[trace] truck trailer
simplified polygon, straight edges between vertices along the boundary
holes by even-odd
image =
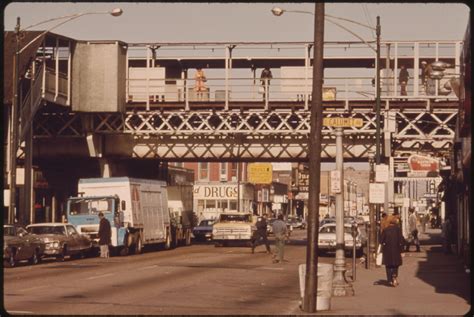
[[[188,194],[192,195],[192,186],[180,185],[168,187],[164,181],[142,179],[123,177],[112,177],[110,178],[98,178],[80,179],[78,183],[78,196],[68,198],[66,210],[68,222],[76,226],[79,232],[89,235],[92,240],[98,242],[99,215],[101,211],[111,224],[112,232],[111,245],[113,250],[118,252],[122,255],[133,253],[141,253],[144,245],[151,244],[164,244],[165,249],[173,248],[180,244],[189,245],[191,241],[191,234],[194,222],[192,212],[192,207],[187,206]],[[170,196],[174,199],[169,200]]]

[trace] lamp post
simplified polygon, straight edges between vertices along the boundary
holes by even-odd
[[[10,137],[8,141],[9,147],[8,163],[9,167],[9,173],[8,177],[9,185],[9,205],[8,222],[13,224],[15,220],[16,198],[16,174],[17,164],[16,164],[18,145],[18,114],[20,110],[19,85],[20,87],[20,58],[23,51],[33,43],[52,30],[66,23],[82,16],[96,14],[109,14],[115,17],[120,16],[123,12],[121,8],[116,8],[110,11],[87,12],[53,18],[29,26],[23,29],[20,26],[20,17],[17,17],[17,23],[15,27],[15,53],[13,63],[14,74],[13,81],[13,97],[9,121],[9,125]],[[25,31],[31,28],[50,22],[58,20],[63,20],[40,34],[21,48],[20,45],[21,32]],[[32,188],[26,188],[27,180],[31,179],[31,163],[28,169],[25,165],[25,201],[29,201],[32,194],[28,191]],[[26,148],[28,151],[32,149],[31,142],[31,133],[26,133],[25,140]],[[31,127],[33,118],[27,118],[26,122],[20,123],[26,128],[23,130],[28,131]],[[28,160],[32,162],[32,153],[28,153]]]
[[[316,77],[316,69],[320,69],[322,74],[323,63],[322,52],[320,57],[316,52],[318,45],[323,45],[324,39],[324,34],[317,38],[317,32],[323,32],[325,16],[327,21],[341,28],[355,36],[376,52],[376,136],[376,149],[378,160],[380,151],[380,38],[380,18],[377,16],[377,26],[376,28],[354,21],[347,19],[324,14],[324,4],[318,11],[318,4],[316,4],[316,9],[314,14],[308,11],[292,10],[286,10],[275,6],[271,11],[276,16],[280,16],[285,12],[301,13],[315,15],[315,32],[313,72],[313,101],[311,111],[311,128],[309,144],[310,158],[311,156],[310,165],[309,208],[310,218],[308,224],[308,235],[306,275],[304,301],[303,309],[308,312],[314,312],[316,304],[315,300],[317,283],[317,231],[319,207],[320,148],[320,144],[313,146],[312,140],[321,140],[322,116],[322,99],[319,99],[322,92],[322,81],[319,82],[320,78]],[[347,28],[335,21],[334,19],[353,23],[376,31],[377,39],[377,47],[375,48],[368,42]],[[340,282],[342,288],[333,294],[337,295],[351,295],[350,291],[342,291],[348,288]],[[343,231],[343,219],[336,223],[336,231]],[[338,261],[337,255],[342,253],[337,251],[335,264],[340,266],[344,259]],[[339,131],[341,142],[340,146],[342,149],[342,131]],[[342,217],[340,216],[336,211],[336,220]],[[313,115],[317,115],[317,120],[313,121]],[[322,25],[318,28],[316,25],[320,21]],[[317,135],[314,134],[313,125],[315,128]],[[339,276],[336,265],[336,276]],[[375,231],[375,223],[371,227]],[[340,212],[341,205],[337,210]],[[315,101],[317,97],[319,102]],[[340,272],[346,271],[341,269]],[[322,16],[318,15],[322,12]],[[315,152],[319,149],[318,153]]]

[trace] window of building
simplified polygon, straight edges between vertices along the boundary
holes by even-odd
[[[209,180],[209,163],[205,162],[207,163],[199,163],[198,167],[199,171],[198,172],[199,176],[199,180]]]
[[[219,163],[219,168],[220,180],[222,181],[226,181],[227,179],[227,163]]]
[[[237,169],[238,163],[234,162],[232,162],[231,165],[231,169],[230,173],[232,178],[236,177],[235,178],[236,181],[237,179]]]
[[[175,167],[179,167],[184,168],[184,163],[182,162],[175,162],[174,165]]]

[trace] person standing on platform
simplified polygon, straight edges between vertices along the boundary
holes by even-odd
[[[407,94],[407,93],[406,89],[409,78],[409,74],[405,66],[403,65],[401,65],[401,69],[399,75],[399,81],[401,89],[400,93],[402,96],[406,96]]]

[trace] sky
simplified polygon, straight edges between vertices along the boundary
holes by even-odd
[[[123,14],[119,17],[95,14],[82,16],[54,29],[53,32],[79,40],[119,40],[129,43],[158,42],[226,42],[237,41],[241,42],[264,41],[313,41],[314,19],[312,15],[287,12],[279,17],[273,15],[270,10],[276,6],[286,10],[296,10],[314,12],[314,3],[162,3],[158,2],[138,3],[117,2],[97,3],[43,3],[13,2],[4,7],[3,14],[4,30],[14,30],[17,16],[21,18],[21,29],[51,19],[79,13],[105,11],[118,7],[123,8]],[[376,22],[376,17],[380,15],[382,41],[411,40],[463,40],[469,17],[469,7],[460,3],[381,3],[329,3],[325,5],[326,14],[356,21],[374,27]],[[325,41],[360,41],[348,32],[332,24],[325,22]],[[375,34],[372,30],[345,22],[339,22],[366,40],[375,40]],[[47,30],[64,20],[56,20],[31,29],[32,30]],[[365,170],[369,164],[361,164]],[[327,164],[330,170],[333,164]]]
[[[314,3],[308,3],[131,3],[121,2],[99,3],[28,3],[12,2],[4,8],[4,28],[12,31],[16,23],[16,17],[20,17],[22,28],[49,19],[78,13],[98,11],[108,11],[116,7],[122,8],[124,12],[119,18],[106,15],[86,15],[58,27],[54,32],[80,40],[119,40],[130,43],[145,42],[262,41],[313,41],[314,21],[312,15],[287,12],[278,18],[269,11],[276,6],[289,10],[296,10],[314,12]],[[403,39],[418,40],[462,40],[466,30],[470,7],[460,3],[418,3],[414,4],[406,3],[356,3],[330,3],[325,6],[326,14],[349,19],[373,26],[376,21],[376,16],[380,16],[382,31],[382,40],[399,40]],[[357,40],[354,36],[332,24],[325,22],[325,41],[344,41]],[[370,40],[376,35],[369,29],[343,22],[344,25],[365,39]],[[58,20],[32,29],[47,29],[58,24]]]

